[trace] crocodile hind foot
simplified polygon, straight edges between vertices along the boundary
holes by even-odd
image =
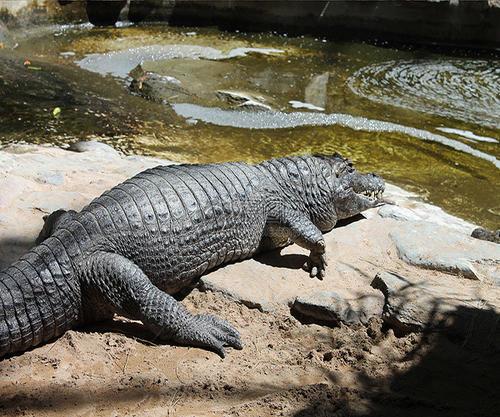
[[[176,342],[185,345],[206,348],[215,352],[221,357],[225,357],[224,346],[232,347],[239,350],[243,348],[239,332],[230,324],[224,320],[212,315],[201,314],[199,315],[194,315],[191,320],[180,329],[175,338]]]
[[[98,251],[87,257],[83,264],[82,272],[84,283],[99,290],[104,299],[119,313],[123,314],[133,319],[138,319],[161,340],[170,341],[184,345],[209,349],[224,358],[225,354],[224,347],[227,346],[242,350],[242,345],[238,331],[225,321],[214,316],[202,314],[198,315],[193,315],[180,303],[154,285],[139,267],[127,258],[115,253]]]

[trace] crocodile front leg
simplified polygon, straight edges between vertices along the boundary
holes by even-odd
[[[322,233],[311,221],[307,216],[299,212],[293,211],[289,211],[279,216],[276,221],[271,221],[268,225],[268,231],[271,240],[280,241],[282,242],[288,240],[293,242],[306,249],[310,250],[310,254],[308,259],[303,268],[308,271],[311,277],[316,277],[321,280],[324,278],[327,264],[325,252],[325,242]]]
[[[128,259],[118,254],[105,252],[96,252],[85,259],[81,266],[81,273],[84,284],[90,286],[104,297],[105,301],[111,304],[118,312],[131,318],[140,320],[160,339],[172,341],[183,345],[200,347],[215,351],[221,358],[225,356],[224,346],[230,346],[237,349],[243,349],[238,331],[227,322],[214,316],[202,314],[194,315],[187,311],[182,304],[155,286],[138,266]]]

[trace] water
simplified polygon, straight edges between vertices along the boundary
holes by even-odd
[[[235,34],[195,28],[176,29],[159,26],[130,27],[103,29],[64,26],[64,30],[56,27],[21,41],[15,52],[0,51],[0,63],[4,62],[0,77],[0,118],[9,122],[0,124],[0,143],[16,141],[55,143],[59,145],[90,138],[102,140],[128,153],[141,153],[190,162],[241,160],[253,162],[277,156],[310,152],[339,152],[353,159],[360,169],[380,172],[386,179],[418,193],[425,199],[455,214],[490,228],[498,228],[500,224],[499,128],[500,112],[500,62],[497,56],[450,51],[438,53],[423,49],[396,49],[356,43],[334,42],[304,37],[297,38],[268,34]],[[174,79],[191,89],[188,93],[169,97],[172,107],[129,94],[130,72],[140,62],[149,71]],[[257,112],[240,110],[235,103],[229,104],[215,94],[217,90],[244,91],[265,102],[273,110]],[[21,64],[26,58],[41,69],[35,73]],[[61,107],[61,117],[55,118],[51,113],[54,107]]]
[[[367,66],[355,72],[347,81],[349,88],[356,94],[382,104],[399,106],[404,108],[457,119],[484,126],[495,128],[500,127],[500,67],[497,62],[483,60],[434,58],[422,60],[399,60],[380,63]]]

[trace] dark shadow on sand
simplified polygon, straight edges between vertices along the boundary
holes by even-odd
[[[490,309],[482,309],[463,306],[439,319],[438,323],[430,323],[423,339],[412,348],[403,360],[393,364],[387,377],[377,377],[365,371],[359,372],[358,381],[362,391],[353,396],[348,387],[343,388],[333,375],[327,375],[332,385],[325,385],[323,394],[318,398],[314,398],[307,407],[294,414],[295,417],[344,416],[445,417],[497,417],[500,412],[500,396],[498,392],[500,385],[500,315]],[[364,402],[362,412],[356,403],[360,395]],[[404,366],[408,362],[412,360],[412,367]],[[437,324],[440,332],[432,331]]]

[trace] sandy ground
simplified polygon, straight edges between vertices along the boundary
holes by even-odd
[[[245,346],[242,351],[228,350],[225,360],[205,350],[160,344],[137,323],[118,318],[113,321],[67,332],[62,338],[23,354],[0,361],[0,415],[5,416],[247,416],[251,417],[270,416],[314,417],[331,416],[498,416],[500,412],[498,389],[500,385],[500,325],[477,333],[477,328],[492,317],[500,323],[498,314],[485,308],[472,309],[474,315],[467,332],[460,337],[447,335],[458,334],[452,329],[464,327],[460,315],[450,315],[445,322],[448,332],[397,334],[383,323],[379,313],[365,324],[329,326],[307,324],[296,319],[285,302],[277,302],[265,312],[234,301],[230,294],[194,289],[182,301],[192,312],[210,312],[226,319],[240,329]],[[108,150],[78,153],[29,146],[0,154],[0,184],[12,192],[0,195],[0,267],[7,264],[29,247],[41,226],[41,214],[57,208],[50,205],[65,203],[67,208],[76,208],[107,187],[157,161],[132,157],[124,158]],[[391,245],[385,228],[398,226],[396,220],[373,217],[336,230],[327,236],[327,242],[333,237],[343,245],[329,245],[329,274],[322,283],[310,279],[303,271],[287,269],[278,256],[265,264],[251,260],[217,270],[213,282],[235,279],[238,290],[247,289],[253,297],[257,291],[249,282],[246,289],[242,278],[247,276],[257,282],[263,299],[287,299],[289,294],[330,287],[336,291],[351,289],[351,284],[365,294],[377,293],[369,284],[377,271],[392,268],[415,280],[421,278],[458,287],[472,285],[494,294],[493,283],[481,283],[409,266],[398,260],[394,248],[389,251],[384,245]],[[296,247],[286,248],[289,255],[296,252]],[[55,163],[59,171],[48,170]],[[100,181],[92,182],[91,178],[97,175]]]
[[[215,313],[232,321],[241,331],[245,346],[243,351],[229,351],[224,361],[212,353],[198,349],[156,344],[141,328],[139,324],[118,320],[95,327],[69,332],[59,340],[19,356],[0,362],[0,414],[8,416],[252,416],[371,416],[382,415],[417,416],[495,416],[500,408],[498,395],[500,357],[498,351],[486,350],[438,335],[425,336],[412,334],[397,339],[391,330],[383,329],[379,320],[373,318],[368,326],[330,328],[312,324],[304,326],[285,311],[266,313],[240,305],[218,294],[194,290],[184,301],[191,310]]]

